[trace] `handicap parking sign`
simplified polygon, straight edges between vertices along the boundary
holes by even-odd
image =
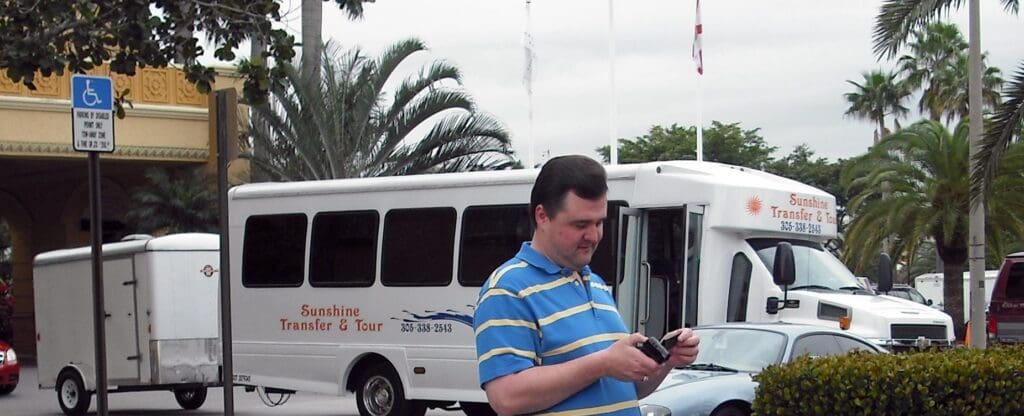
[[[71,93],[73,136],[73,146],[76,151],[90,151],[113,152],[114,148],[113,89],[112,79],[108,77],[74,74],[71,79],[72,84]]]

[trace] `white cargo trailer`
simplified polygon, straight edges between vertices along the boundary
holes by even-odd
[[[914,286],[925,298],[933,301],[932,306],[939,310],[945,310],[944,293],[944,275],[941,273],[925,273],[914,278]],[[985,288],[985,303],[987,311],[992,295],[999,270],[986,270],[984,274]],[[969,270],[963,273],[963,300],[964,322],[968,322],[970,312],[969,301],[970,297]]]
[[[217,235],[195,233],[110,243],[103,246],[103,274],[108,392],[171,390],[182,409],[196,409],[205,401],[207,387],[221,385],[221,357],[219,321],[219,239]],[[34,283],[37,338],[39,389],[56,388],[60,407],[68,415],[85,414],[96,389],[96,371],[93,320],[92,271],[90,246],[41,253],[34,259]]]

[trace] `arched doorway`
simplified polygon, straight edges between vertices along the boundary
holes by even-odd
[[[13,302],[7,305],[10,313],[9,330],[11,334],[0,334],[5,337],[10,337],[17,350],[28,356],[34,356],[35,351],[34,334],[34,326],[32,310],[33,303],[31,234],[32,221],[27,211],[18,199],[6,192],[0,190],[0,221],[4,240],[0,246],[0,279],[3,279]]]

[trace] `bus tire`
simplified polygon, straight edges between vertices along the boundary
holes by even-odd
[[[196,387],[192,388],[177,389],[173,390],[175,399],[181,408],[187,410],[193,410],[197,409],[203,405],[207,397],[207,387]]]
[[[496,416],[496,412],[492,409],[488,403],[460,402],[461,407],[463,411],[466,416]]]
[[[86,391],[84,383],[78,372],[72,369],[65,369],[59,374],[56,384],[56,389],[59,404],[63,412],[68,416],[77,416],[85,414],[89,408],[91,400],[91,392]]]
[[[379,361],[369,365],[361,374],[356,389],[356,402],[360,415],[365,416],[423,416],[428,408],[424,402],[407,400],[399,377],[395,370],[386,362]]]

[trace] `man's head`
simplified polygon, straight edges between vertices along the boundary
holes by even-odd
[[[603,234],[603,228],[607,210],[607,180],[604,168],[594,160],[583,156],[574,155],[554,158],[545,163],[535,182],[531,195],[530,208],[535,229],[532,244],[533,248],[561,266],[579,270],[589,262]]]

